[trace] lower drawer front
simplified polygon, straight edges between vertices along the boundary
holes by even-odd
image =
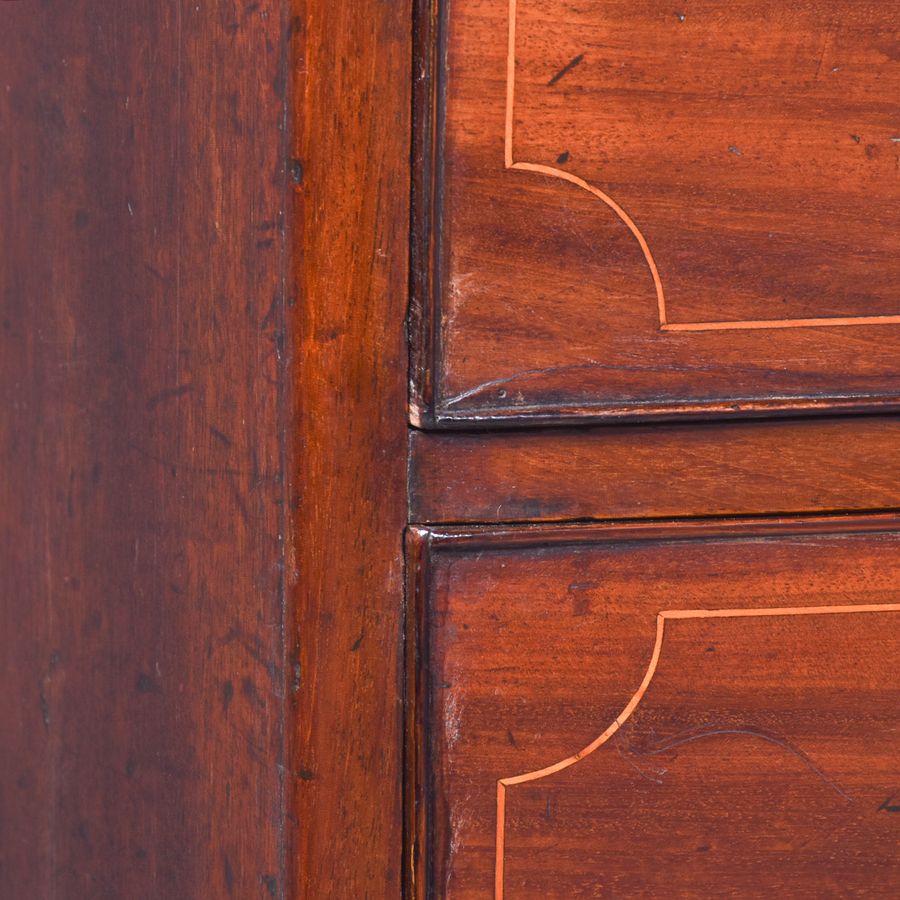
[[[418,532],[411,537],[415,601],[415,713],[410,720],[411,833],[414,889],[419,897],[765,897],[896,896],[900,865],[900,533],[891,519],[812,521]]]

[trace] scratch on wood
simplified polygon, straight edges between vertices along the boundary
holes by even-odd
[[[547,86],[553,86],[580,64],[584,59],[584,52],[575,57],[561,69],[548,81]]]

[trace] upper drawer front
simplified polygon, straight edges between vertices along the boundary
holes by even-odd
[[[698,0],[679,11],[669,2],[521,0],[439,0],[430,32],[423,14],[422,54],[427,86],[420,94],[415,307],[418,367],[414,414],[425,424],[514,419],[563,420],[578,417],[876,406],[897,402],[900,337],[900,50],[900,4]]]
[[[895,897],[900,876],[900,681],[897,660],[900,649],[900,540],[895,519],[862,521],[617,527],[523,528],[480,533],[418,532],[412,556],[419,620],[417,718],[411,756],[418,759],[418,896],[461,898],[692,897]]]

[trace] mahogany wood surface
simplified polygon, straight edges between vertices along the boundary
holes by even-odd
[[[778,421],[698,423],[678,425],[522,430],[511,432],[412,432],[411,439],[410,484],[410,519],[417,523],[558,521],[588,519],[791,513],[900,508],[900,420],[896,417],[857,417]]]
[[[245,4],[48,1],[0,3],[0,453],[0,897],[18,898],[281,898],[285,892],[283,709],[285,456],[284,287],[288,264],[285,226],[288,9],[274,0]]]
[[[423,758],[411,770],[421,790],[416,882],[419,897],[526,897],[893,896],[900,865],[896,795],[900,789],[898,643],[898,521],[891,517],[664,525],[418,530],[413,536],[418,614],[418,690],[414,728]]]
[[[0,3],[0,297],[3,327],[0,519],[0,896],[13,898],[392,897],[399,895],[401,853],[403,527],[406,522],[406,335],[412,15],[409,4],[351,0],[266,0],[257,4],[47,2]]]
[[[657,416],[748,413],[896,406],[900,329],[897,165],[900,153],[895,100],[900,83],[897,48],[900,18],[896,5],[814,1],[753,3],[704,0],[680,11],[667,2],[503,0],[433,0],[430,38],[421,45],[423,80],[420,86],[416,235],[414,420],[427,426]]]
[[[896,895],[900,798],[898,642],[900,507],[897,268],[896,7],[866,3],[693,3],[684,9],[614,0],[266,0],[245,4],[18,0],[0,5],[0,898],[296,898]]]
[[[300,845],[292,859],[297,897],[394,898],[400,893],[402,842],[401,812],[403,532],[406,521],[406,422],[407,350],[404,325],[408,260],[411,10],[406,0],[303,0],[299,6],[304,39],[296,70],[298,105],[295,154],[305,167],[296,212],[303,231],[297,267],[299,310],[295,330],[295,375],[299,414],[292,565],[299,576],[296,687],[292,718],[295,811],[299,821]]]

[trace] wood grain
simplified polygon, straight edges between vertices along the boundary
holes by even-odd
[[[522,430],[506,433],[471,432],[459,433],[413,432],[411,437],[410,520],[419,523],[557,521],[587,519],[791,513],[900,508],[900,420],[895,417],[861,417],[739,423],[693,423],[689,425]]]
[[[499,846],[504,850],[503,896],[705,896],[722,891],[753,897],[782,892],[826,896],[838,885],[874,896],[889,896],[897,870],[896,826],[889,812],[900,772],[894,747],[898,736],[897,619],[897,518],[876,517],[613,527],[420,530],[419,630],[419,729],[427,769],[425,816],[419,832],[429,866],[418,873],[433,894],[450,897],[488,896],[494,890]],[[497,784],[507,782],[502,839],[497,841]],[[668,616],[663,641],[657,618]]]
[[[283,715],[284,321],[286,149],[284,130],[288,18],[283,4],[267,0],[252,4],[46,2],[0,3],[0,303],[2,307],[0,541],[0,896],[12,898],[284,897]]]
[[[292,559],[300,573],[295,638],[299,645],[293,714],[293,756],[299,773],[293,793],[301,840],[292,858],[295,897],[395,898],[400,892],[403,817],[401,805],[402,721],[403,535],[406,518],[406,347],[404,323],[408,260],[411,10],[406,0],[301,0],[297,8],[305,46],[296,66],[298,113],[295,156],[304,170],[296,206],[303,236],[296,269],[298,306],[294,358],[299,420],[295,491],[296,527]]]
[[[724,415],[895,406],[900,312],[896,305],[896,140],[890,96],[900,74],[892,51],[900,24],[894,7],[806,2],[792,5],[702,2],[679,14],[663,4],[573,3],[561,7],[546,0],[463,0],[434,6],[432,38],[421,50],[426,74],[417,160],[423,168],[416,262],[414,421],[428,426],[684,415]]]

